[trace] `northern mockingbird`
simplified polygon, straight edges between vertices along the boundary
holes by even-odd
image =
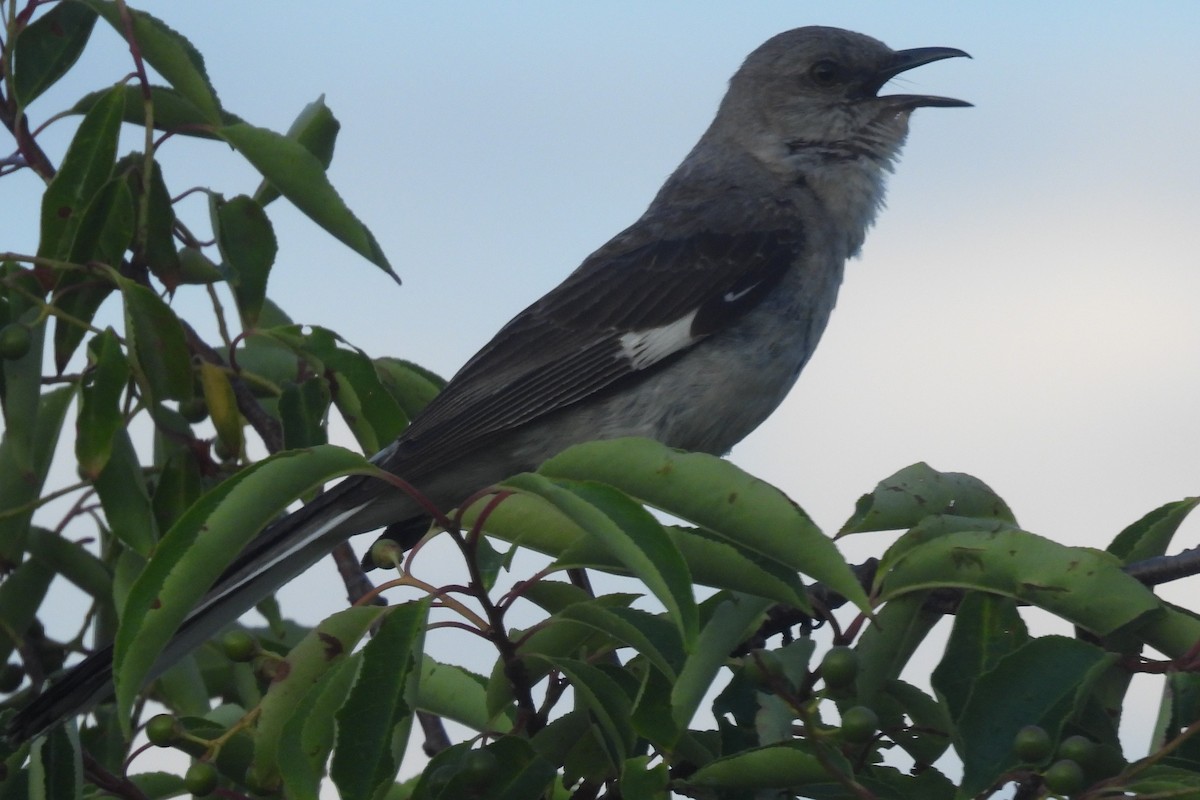
[[[375,456],[375,463],[401,476],[442,507],[453,507],[473,492],[538,464],[567,447],[588,440],[630,436],[651,437],[676,448],[722,455],[760,424],[780,403],[814,350],[835,303],[845,260],[857,254],[884,197],[885,180],[907,135],[909,115],[919,107],[967,107],[964,101],[925,95],[877,95],[882,86],[899,73],[930,62],[968,55],[959,49],[935,47],[895,51],[871,37],[833,28],[806,27],[779,34],[751,53],[733,77],[713,122],[638,220],[586,259],[564,282],[515,317],[463,367],[399,439]],[[351,476],[303,508],[265,529],[220,579],[164,652],[157,667],[160,672],[352,535],[386,526],[386,535],[410,546],[429,524],[412,499],[374,479]],[[87,709],[111,691],[111,649],[102,648],[73,669],[17,715],[8,731],[24,739]]]

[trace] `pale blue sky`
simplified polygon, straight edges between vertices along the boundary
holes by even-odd
[[[298,321],[328,325],[371,354],[412,357],[448,376],[503,323],[641,213],[652,194],[707,125],[729,76],[748,52],[775,32],[807,24],[836,25],[872,35],[897,48],[942,45],[966,49],[975,60],[950,60],[906,74],[895,90],[960,96],[977,108],[918,110],[881,219],[848,276],[824,342],[781,411],[731,455],[735,462],[786,490],[823,525],[834,529],[876,481],[914,460],[978,475],[1006,498],[1025,527],[1061,541],[1103,547],[1120,528],[1161,503],[1200,492],[1200,324],[1200,267],[1195,234],[1200,185],[1199,3],[967,3],[963,2],[557,3],[156,2],[139,4],[193,39],[226,106],[254,123],[284,130],[301,107],[322,94],[343,125],[331,175],[348,203],[372,229],[405,283],[401,289],[279,202],[270,207],[282,248],[270,292]],[[205,184],[231,195],[254,190],[258,180],[222,145],[173,140],[161,155],[172,187]],[[80,79],[32,107],[35,120],[124,74],[120,41],[102,23]],[[18,250],[35,248],[30,176],[5,179],[0,247]],[[181,210],[201,226],[206,213],[197,198]],[[328,582],[329,601],[313,613],[334,611],[341,593]],[[856,556],[879,552],[881,541],[853,544]],[[1195,546],[1200,524],[1192,523],[1179,543]]]

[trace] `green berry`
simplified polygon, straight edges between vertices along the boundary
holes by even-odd
[[[145,730],[148,740],[153,744],[160,747],[166,747],[170,746],[179,740],[182,731],[175,717],[169,714],[159,714],[149,720],[146,725]]]
[[[208,417],[208,407],[203,397],[193,397],[192,399],[181,402],[178,409],[181,416],[189,423],[199,423]]]
[[[259,648],[257,640],[246,631],[234,630],[226,633],[221,639],[221,646],[224,653],[230,660],[242,663],[251,661],[257,655]]]
[[[1083,736],[1076,735],[1067,738],[1060,743],[1057,754],[1060,759],[1073,761],[1080,765],[1087,766],[1091,764],[1096,754],[1096,747],[1095,743]]]
[[[213,446],[214,453],[219,461],[223,462],[232,461],[240,455],[237,449],[222,439],[217,439]]]
[[[878,730],[879,722],[878,715],[872,709],[862,706],[856,706],[848,709],[842,714],[841,729],[843,738],[848,742],[861,744],[870,740]]]
[[[857,653],[851,648],[846,646],[835,646],[827,652],[820,666],[821,675],[827,687],[831,689],[842,689],[851,686],[857,677],[859,666]]]
[[[210,764],[206,762],[196,762],[189,767],[184,777],[185,788],[195,796],[204,796],[210,794],[218,787],[218,775],[216,769]]]
[[[32,345],[32,338],[29,328],[21,323],[11,323],[0,329],[0,358],[7,360],[19,359],[28,353]]]
[[[1019,730],[1014,739],[1014,749],[1019,758],[1025,763],[1039,763],[1048,758],[1053,752],[1053,741],[1048,733],[1038,725],[1028,725]]]
[[[1062,759],[1050,766],[1043,774],[1045,785],[1053,792],[1060,794],[1072,794],[1081,790],[1084,785],[1084,772],[1078,763],[1069,759]]]

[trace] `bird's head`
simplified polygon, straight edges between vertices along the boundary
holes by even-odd
[[[823,163],[867,160],[886,168],[898,152],[906,136],[910,112],[922,106],[951,107],[970,106],[968,102],[939,96],[914,94],[879,95],[881,88],[895,76],[926,63],[969,54],[955,48],[929,47],[895,51],[872,37],[840,29],[814,26],[791,30],[773,37],[750,54],[733,78],[715,124],[771,166],[817,166]]]

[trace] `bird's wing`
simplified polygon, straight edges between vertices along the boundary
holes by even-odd
[[[448,385],[414,421],[401,439],[405,463],[419,463],[424,471],[469,452],[492,437],[596,395],[623,380],[647,374],[660,364],[730,324],[760,302],[800,257],[803,240],[798,231],[783,229],[725,233],[709,232],[633,246],[622,246],[620,237],[588,259],[568,279],[516,317],[455,375]]]

